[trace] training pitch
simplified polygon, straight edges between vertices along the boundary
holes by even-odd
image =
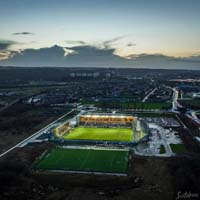
[[[127,172],[129,151],[124,149],[80,149],[58,148],[58,147],[53,149],[50,153],[46,154],[40,161],[35,164],[35,168],[37,169],[50,170],[61,170],[76,171],[95,172],[118,173],[125,173]]]
[[[87,127],[78,127],[76,128],[75,128],[69,133],[64,136],[64,139],[69,140],[91,140],[108,141],[118,141],[131,142],[134,140],[133,131],[131,128],[105,128]]]

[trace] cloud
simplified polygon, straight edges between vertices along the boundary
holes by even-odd
[[[34,35],[34,33],[30,32],[15,32],[17,33],[12,33],[12,35]]]
[[[48,48],[33,49],[29,49],[21,50],[20,52],[16,52],[13,56],[8,59],[0,62],[1,63],[2,62],[6,65],[23,66],[58,66],[63,65],[64,59],[64,54],[65,52],[63,48],[56,45],[55,46]]]
[[[196,56],[184,57],[174,58],[172,59],[178,62],[191,63],[200,63],[200,55],[194,55]]]
[[[110,67],[117,64],[117,66],[122,66],[122,58],[113,54],[114,49],[100,49],[94,46],[84,46],[66,47],[62,47],[56,45],[48,48],[32,49],[25,49],[20,52],[15,54],[13,57],[6,60],[0,62],[0,65],[13,66],[38,66],[36,67],[44,66],[48,66],[69,67],[103,67],[108,66]]]
[[[98,49],[111,49],[116,51],[117,49],[117,45],[118,47],[121,41],[119,40],[122,40],[130,36],[128,35],[122,35],[124,36],[115,37],[111,39],[107,40],[90,43],[80,40],[68,40],[64,41],[67,42],[65,43],[71,46],[87,46],[94,47]],[[122,44],[127,47],[131,47],[137,45],[134,43],[130,42],[127,44]]]
[[[99,49],[114,49],[112,45],[119,40],[124,38],[125,37],[127,36],[119,36],[121,37],[116,37],[112,39],[99,42],[92,43],[88,43],[84,41],[80,40],[68,40],[64,41],[67,43],[65,44],[71,45],[77,47],[84,46],[88,48],[89,47],[91,47]]]
[[[136,46],[136,44],[135,43],[131,43],[131,42],[126,45],[129,47]]]
[[[182,58],[177,58],[160,54],[135,54],[131,55],[127,58],[119,56],[115,54],[115,48],[111,48],[107,49],[89,45],[82,45],[71,47],[62,47],[57,45],[47,48],[33,49],[29,49],[21,50],[21,52],[14,52],[6,61],[6,52],[0,55],[4,60],[0,61],[0,65],[5,66],[26,66],[39,67],[43,66],[52,67],[99,67],[136,68],[143,68],[166,69],[200,69],[200,56],[194,56]]]
[[[2,60],[6,60],[13,57],[15,55],[21,52],[17,51],[5,50],[1,50],[0,53],[0,62]]]
[[[9,55],[7,52],[0,52],[0,60],[3,60],[8,59]]]
[[[67,40],[65,41],[66,43],[72,45],[70,44],[75,45],[86,45],[87,43],[83,41],[79,40]]]
[[[77,46],[69,48],[70,49],[80,53],[80,54],[89,55],[89,56],[94,54],[98,54],[100,55],[106,53],[113,54],[114,50],[115,50],[114,48],[106,49],[102,49],[95,46],[86,45],[84,46]]]
[[[125,38],[126,37],[128,36],[118,36],[120,37],[116,37],[112,39],[108,40],[107,40],[103,42],[102,43],[103,48],[108,49],[112,48],[110,49],[114,48],[111,46],[116,42],[120,40]]]
[[[67,56],[71,54],[76,54],[77,52],[71,49],[67,48],[63,48],[64,52],[65,52],[64,55],[65,56]]]
[[[17,42],[8,40],[0,40],[0,50],[6,50],[7,49],[11,46],[15,44],[17,44]]]

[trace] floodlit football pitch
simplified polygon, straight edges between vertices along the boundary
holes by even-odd
[[[76,171],[93,172],[116,173],[126,173],[127,171],[128,163],[129,151],[125,149],[84,149],[64,148],[56,147],[58,148],[54,148],[51,152],[47,154],[36,163],[35,166],[36,169],[49,170],[57,170]]]
[[[88,140],[107,141],[116,141],[129,142],[133,142],[134,140],[134,138],[133,129],[129,128],[107,128],[89,127],[78,127],[76,128],[75,128],[69,133],[64,136],[64,139],[69,140]]]

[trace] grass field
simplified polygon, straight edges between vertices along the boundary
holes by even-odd
[[[95,107],[104,108],[112,108],[129,109],[133,109],[152,110],[159,109],[157,110],[169,109],[172,107],[171,103],[167,102],[143,102],[125,101],[121,102],[117,100],[109,101],[99,101],[87,100],[83,100],[79,102],[84,105],[92,105],[90,104],[97,106]]]
[[[184,145],[185,144],[170,144],[171,150],[175,153],[183,153],[187,151]]]
[[[178,101],[181,105],[191,109],[200,109],[200,99],[198,98],[194,99],[186,100],[178,100]]]
[[[76,149],[58,148],[54,148],[51,152],[43,157],[39,162],[35,164],[35,168],[39,169],[54,170],[61,170],[82,171],[97,172],[120,173],[126,173],[128,164],[128,154],[129,154],[128,150],[110,149],[112,150],[106,149]]]
[[[161,145],[160,148],[160,154],[162,154],[166,153],[166,151],[164,145]]]
[[[64,136],[64,139],[71,140],[92,140],[109,141],[120,141],[129,142],[133,141],[133,130],[130,128],[105,128],[87,127],[78,127],[76,128],[75,128],[68,134]]]

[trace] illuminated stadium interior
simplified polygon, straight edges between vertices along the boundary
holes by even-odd
[[[130,142],[135,143],[143,138],[147,135],[145,129],[144,125],[143,125],[138,118],[130,115],[108,114],[86,114],[82,115],[79,115],[72,119],[62,124],[54,129],[54,134],[59,138],[66,141],[72,140],[81,141],[103,141],[124,142]]]

